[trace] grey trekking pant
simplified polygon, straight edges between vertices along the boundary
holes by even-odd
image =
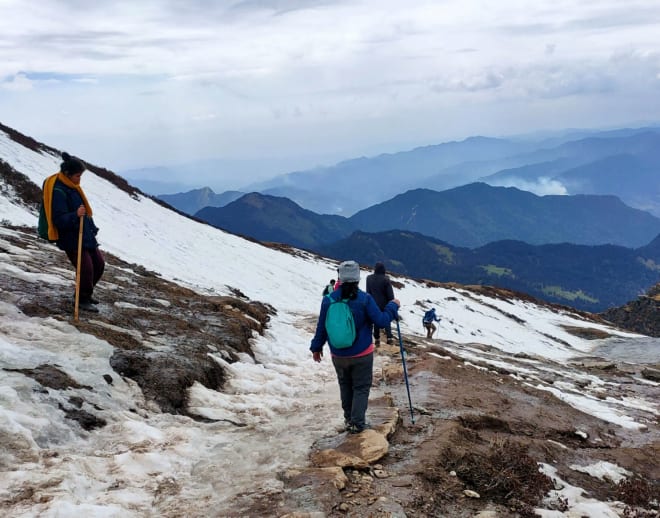
[[[341,402],[345,420],[360,429],[364,428],[366,424],[365,416],[368,405],[368,401],[373,375],[373,353],[364,356],[353,358],[332,357],[332,359],[337,375],[340,390]]]

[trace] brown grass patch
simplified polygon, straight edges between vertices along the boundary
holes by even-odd
[[[605,331],[593,328],[585,328],[573,326],[569,326],[563,325],[562,327],[569,333],[575,336],[585,339],[590,340],[603,339],[608,338],[612,336],[611,334]]]

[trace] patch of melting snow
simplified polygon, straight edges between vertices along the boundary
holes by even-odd
[[[658,409],[659,407],[657,403],[648,402],[640,398],[636,398],[624,396],[619,399],[611,397],[607,397],[606,401],[616,405],[637,409],[657,415],[660,413]]]
[[[114,306],[125,309],[131,309],[150,310],[147,308],[141,307],[135,304],[128,302],[121,301],[118,301],[114,302]]]
[[[647,426],[637,422],[631,417],[619,412],[615,409],[608,406],[602,401],[585,395],[577,394],[570,394],[556,388],[539,384],[534,388],[552,393],[556,397],[577,409],[598,418],[621,426],[625,428],[632,429],[642,430],[647,428]]]
[[[468,361],[466,361],[465,360],[464,365],[467,366],[474,368],[478,370],[484,371],[488,371],[489,369],[486,367],[474,364]]]
[[[640,398],[622,397],[621,398],[609,397],[602,399],[585,395],[584,390],[573,383],[557,379],[552,382],[552,387],[540,383],[535,387],[551,392],[557,397],[579,410],[628,428],[637,429],[645,429],[646,425],[635,422],[633,418],[622,414],[617,408],[621,407],[640,410],[658,415],[658,405]],[[588,383],[592,391],[605,393],[606,389],[618,389],[622,385],[612,382],[603,380],[593,375],[547,367],[537,362],[526,363],[536,369],[522,367],[511,362],[503,360],[499,355],[477,351],[467,347],[456,348],[455,353],[466,360],[465,365],[484,370],[483,364],[507,370],[514,379],[524,381],[525,377],[541,381],[538,376],[540,372],[548,372],[560,378],[572,379],[577,382]],[[473,364],[478,361],[480,365]]]
[[[561,448],[561,449],[568,450],[569,448],[565,445],[557,441],[550,439],[549,439],[546,441],[557,446]]]
[[[439,359],[446,360],[450,360],[453,359],[449,356],[445,356],[432,352],[431,352],[428,354]]]
[[[535,513],[543,518],[564,518],[567,516],[578,516],[581,518],[620,518],[620,514],[616,511],[617,503],[608,503],[602,502],[589,498],[583,496],[584,490],[578,487],[570,485],[558,476],[556,467],[546,464],[540,464],[540,471],[555,481],[555,487],[561,487],[561,489],[551,490],[545,500],[549,503],[556,502],[561,499],[567,502],[568,508],[566,512],[536,508]]]
[[[574,465],[576,464],[568,466],[574,470],[588,474],[593,477],[603,480],[610,480],[616,484],[631,476],[633,473],[615,464],[604,461],[600,461],[586,466]]]
[[[531,375],[536,374],[536,371],[519,366],[501,359],[494,359],[486,357],[486,355],[480,355],[463,350],[457,353],[463,358],[482,363],[485,363],[492,366],[515,372],[519,374]]]

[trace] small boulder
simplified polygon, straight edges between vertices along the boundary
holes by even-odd
[[[356,469],[366,469],[370,464],[379,460],[386,455],[389,449],[389,444],[386,438],[375,430],[368,429],[358,434],[347,435],[345,440],[334,449],[327,449],[315,452],[311,456],[311,460],[314,465],[320,467],[326,467],[335,466],[343,468],[352,467]]]

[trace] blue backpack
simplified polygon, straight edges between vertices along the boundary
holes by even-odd
[[[331,345],[335,348],[342,349],[351,347],[355,341],[356,337],[356,332],[354,318],[351,310],[346,300],[336,300],[329,295],[325,295],[330,299],[330,305],[326,313],[325,328]]]
[[[423,323],[432,323],[434,320],[434,312],[431,310],[426,311],[423,318]]]

